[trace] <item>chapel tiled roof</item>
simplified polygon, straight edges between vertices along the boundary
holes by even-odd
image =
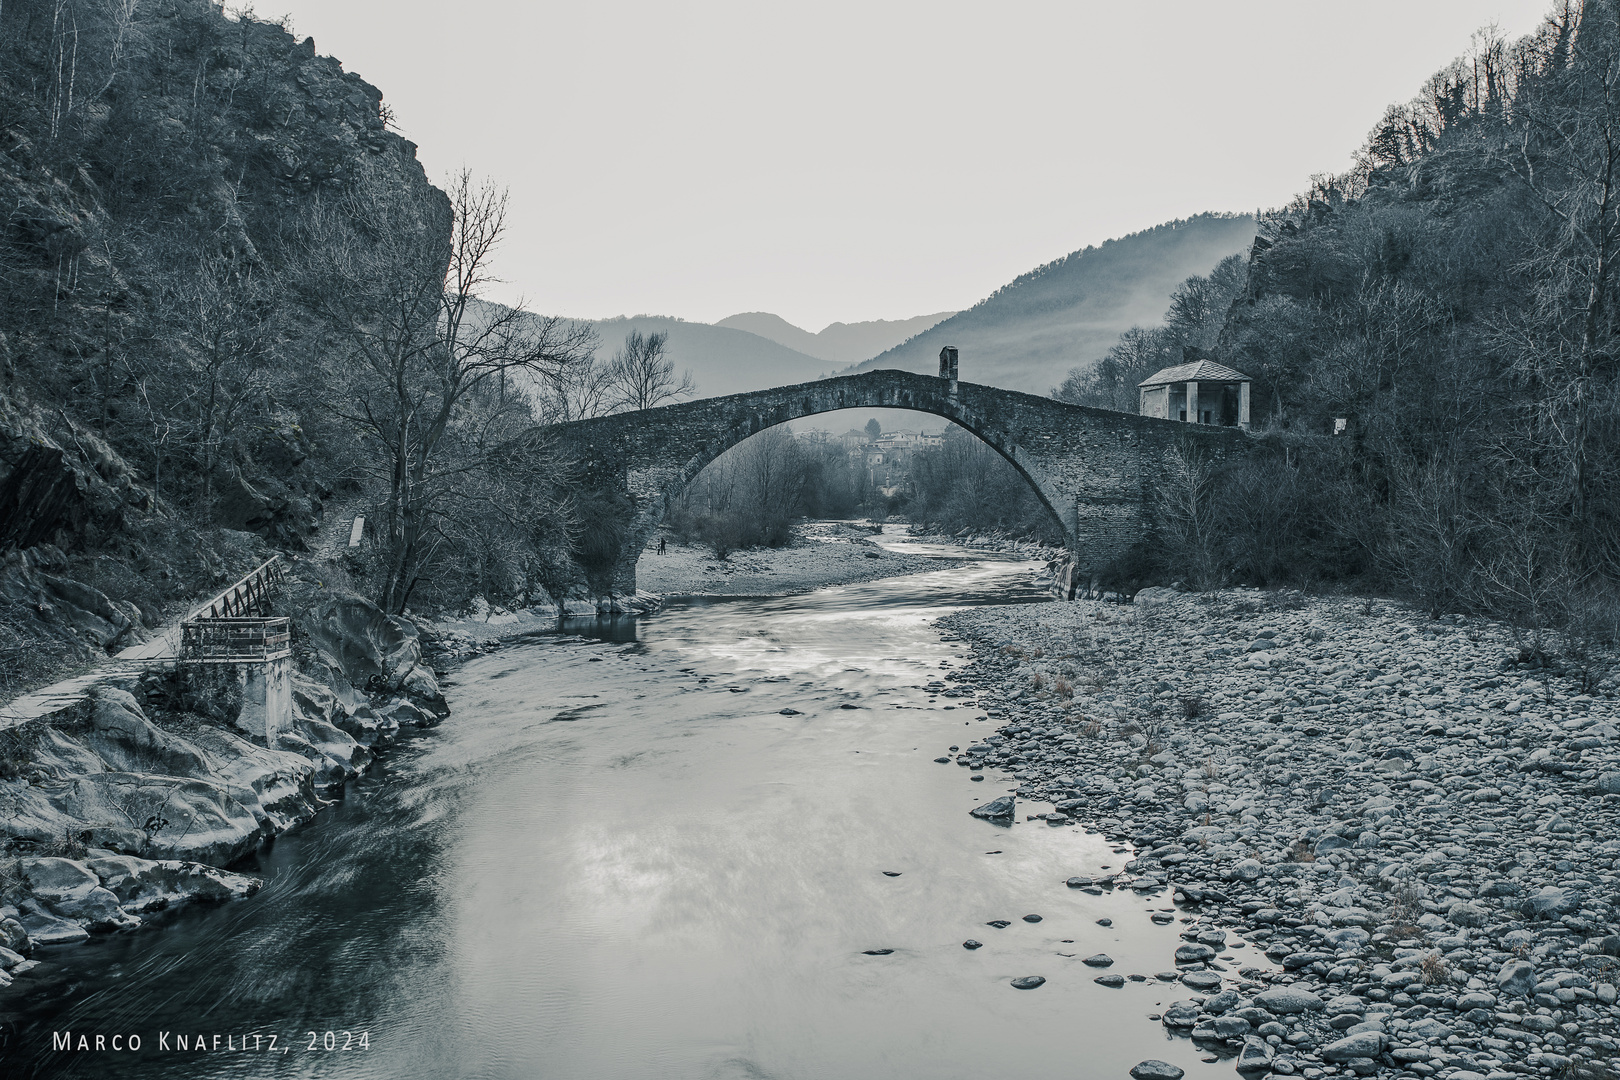
[[[1207,360],[1191,362],[1162,369],[1140,383],[1138,387],[1154,387],[1162,385],[1192,381],[1229,382],[1252,381],[1249,376],[1227,366]]]

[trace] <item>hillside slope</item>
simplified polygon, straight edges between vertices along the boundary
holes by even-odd
[[[622,345],[626,336],[633,331],[644,334],[665,333],[669,336],[666,349],[678,372],[690,369],[699,397],[713,397],[814,380],[833,369],[829,363],[759,335],[730,327],[685,321],[674,317],[640,315],[594,321],[592,325],[601,337],[600,357],[607,359]]]
[[[0,693],[43,675],[50,666],[136,642],[168,610],[228,582],[265,555],[265,542],[297,551],[320,520],[322,502],[354,469],[356,439],[313,389],[346,361],[316,325],[305,302],[312,263],[335,253],[360,258],[371,248],[344,239],[354,217],[352,194],[363,189],[391,207],[422,207],[417,235],[432,260],[448,253],[448,199],[429,185],[412,144],[388,129],[380,91],[274,23],[225,14],[204,0],[81,8],[71,26],[44,0],[0,5],[0,242]],[[57,63],[72,47],[76,67]]]
[[[760,312],[740,313],[718,321],[715,325],[743,330],[836,365],[853,364],[876,356],[952,316],[954,312],[946,311],[902,320],[876,320],[854,323],[834,322],[815,334],[803,329],[772,313]]]
[[[1254,236],[1254,217],[1211,213],[1162,225],[1070,254],[1019,277],[973,307],[856,366],[854,370],[896,368],[923,373],[936,372],[940,347],[951,344],[960,350],[961,375],[965,379],[1032,393],[1048,393],[1070,367],[1095,361],[1132,325],[1159,323],[1173,289],[1188,276],[1207,273],[1222,258],[1247,249]]]

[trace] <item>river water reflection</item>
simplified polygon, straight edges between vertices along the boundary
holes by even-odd
[[[1099,835],[1032,822],[999,829],[966,813],[1011,786],[932,759],[989,732],[979,710],[926,688],[967,654],[933,625],[958,604],[1037,602],[1029,564],[946,551],[941,571],[791,597],[675,605],[638,623],[585,624],[517,643],[468,663],[455,674],[447,723],[389,754],[340,804],[258,857],[266,888],[249,902],[172,914],[164,928],[49,952],[28,997],[11,1000],[0,1072],[8,1075],[462,1077],[601,1079],[1123,1077],[1134,1062],[1156,1056],[1205,1075],[1231,1075],[1144,1017],[1181,994],[1150,977],[1170,966],[1179,925],[1153,926],[1146,913],[1167,900],[1067,890],[1063,879],[1124,861]],[[51,1032],[141,1034],[140,1054],[51,1052]],[[1100,951],[1115,957],[1114,973],[1151,976],[1115,991],[1079,960]],[[1014,991],[1011,978],[1045,976],[1040,990]],[[202,1035],[206,1052],[176,1047]]]

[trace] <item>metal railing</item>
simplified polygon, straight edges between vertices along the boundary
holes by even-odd
[[[286,617],[269,617],[271,589],[284,577],[280,555],[276,555],[193,612],[182,624],[180,659],[185,662],[204,663],[239,663],[268,662],[290,655],[290,621]]]
[[[285,617],[264,618],[222,618],[191,621],[182,625],[181,655],[186,661],[209,663],[264,662],[290,655],[290,620]]]
[[[187,622],[203,619],[240,618],[251,614],[266,615],[269,611],[269,592],[272,586],[283,578],[282,559],[278,554],[199,607],[188,617]]]

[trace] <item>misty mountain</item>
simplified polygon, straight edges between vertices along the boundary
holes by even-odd
[[[1094,363],[1134,324],[1160,324],[1172,290],[1190,275],[1206,274],[1224,257],[1248,249],[1255,234],[1254,216],[1209,213],[1162,225],[1078,251],[1026,273],[977,304],[852,369],[896,368],[930,374],[937,372],[940,347],[954,344],[960,351],[960,374],[963,379],[1032,393],[1047,394],[1073,366]]]
[[[642,315],[592,321],[601,339],[600,357],[607,360],[631,332],[668,334],[666,354],[674,363],[676,371],[691,370],[698,397],[712,397],[814,380],[835,369],[829,362],[743,329],[687,321],[667,316]]]
[[[850,324],[836,321],[817,333],[811,333],[771,313],[755,312],[737,314],[718,321],[715,325],[746,331],[839,366],[857,363],[876,356],[937,324],[956,313],[947,311],[900,320],[875,320]]]

